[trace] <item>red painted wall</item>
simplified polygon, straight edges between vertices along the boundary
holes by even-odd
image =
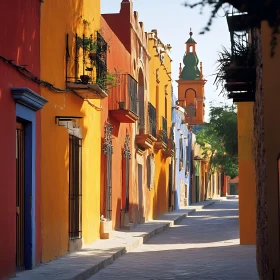
[[[12,87],[27,87],[33,90],[37,93],[40,93],[40,87],[22,76],[14,69],[0,59],[0,118],[2,121],[2,132],[0,140],[0,187],[1,191],[0,202],[0,222],[2,228],[0,242],[0,279],[5,279],[15,273],[15,250],[16,192],[16,169],[15,148],[16,144],[15,140],[16,118],[15,103],[10,92]],[[19,65],[26,65],[27,68],[38,76],[40,73],[40,54],[39,50],[40,28],[40,1],[36,0],[14,1],[2,1],[0,12],[0,55],[10,60]],[[40,162],[40,147],[38,144],[36,157],[37,167],[36,171],[37,175],[36,180],[37,190],[36,205],[37,235],[36,246],[40,249],[40,210],[40,180],[38,163]],[[37,143],[40,143],[40,131],[37,130]],[[39,263],[40,257],[40,250],[37,250],[37,260]],[[38,116],[37,120],[39,123],[40,117],[38,112]]]
[[[131,29],[130,25],[131,19],[130,20],[131,12],[131,2],[129,5],[125,4],[122,4],[121,7],[120,13],[116,14],[103,14],[102,16],[103,18],[107,23],[115,34],[123,44],[128,51],[131,52]]]
[[[115,108],[116,98],[114,98],[120,94],[115,88],[110,91],[110,96],[102,101],[101,122],[101,127],[104,128],[107,120],[113,127],[113,146],[112,169],[112,216],[113,228],[115,229],[120,227],[120,220],[123,201],[122,197],[123,195],[122,163],[123,159],[123,150],[126,134],[132,135],[132,124],[120,123],[115,119],[109,116],[109,109]],[[122,74],[131,72],[130,65],[130,55],[124,46],[116,35],[111,29],[105,19],[101,16],[101,23],[102,35],[109,45],[109,49],[107,55],[107,67],[109,72],[113,72],[117,69],[117,72]],[[105,194],[105,156],[102,150],[101,159],[102,169],[101,176],[101,214],[105,215],[105,203],[106,199]],[[104,139],[104,129],[102,133],[102,139]],[[132,179],[133,175],[130,175],[130,181]],[[131,144],[131,154],[133,154]],[[132,184],[132,180],[130,184]]]

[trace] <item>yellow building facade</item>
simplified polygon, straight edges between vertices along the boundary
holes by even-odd
[[[70,251],[80,248],[84,244],[88,244],[99,239],[100,223],[100,156],[101,150],[100,101],[99,96],[106,96],[100,88],[92,85],[96,90],[85,90],[85,86],[81,84],[79,77],[84,71],[83,59],[89,60],[81,50],[81,46],[77,47],[78,38],[89,38],[93,33],[93,41],[100,26],[100,0],[95,0],[49,0],[42,3],[41,16],[41,78],[54,85],[55,89],[42,88],[42,96],[50,100],[42,113],[42,159],[41,163],[42,169],[41,215],[42,243],[42,261],[46,262],[61,256]],[[73,81],[74,76],[79,78]]]
[[[171,148],[172,102],[171,61],[170,54],[171,46],[163,44],[159,38],[156,30],[152,30],[149,34],[148,50],[151,57],[149,64],[149,101],[156,109],[157,135],[157,140],[155,143],[151,152],[153,154],[155,163],[154,186],[150,193],[152,204],[152,218],[157,217],[165,212],[169,211],[169,207],[171,207],[172,183],[171,173],[172,168],[171,164],[172,158]]]
[[[237,103],[238,111],[238,153],[239,175],[239,217],[240,239],[240,244],[246,245],[247,244],[256,244],[256,194],[255,171],[255,166],[253,150],[253,102],[243,102],[241,103]]]

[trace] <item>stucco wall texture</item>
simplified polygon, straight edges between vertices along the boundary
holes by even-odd
[[[16,270],[15,255],[16,257],[16,175],[16,159],[15,154],[16,140],[15,136],[16,124],[16,105],[12,97],[11,90],[12,87],[25,87],[29,88],[40,95],[40,89],[38,85],[21,76],[18,72],[0,59],[0,116],[4,120],[2,128],[5,133],[5,137],[1,137],[1,144],[0,151],[1,155],[0,174],[1,190],[2,194],[0,198],[0,215],[1,225],[6,229],[2,231],[0,242],[1,253],[0,262],[0,279],[5,276],[12,276]],[[24,65],[37,76],[40,77],[39,45],[40,31],[40,2],[33,0],[28,0],[23,2],[19,1],[10,2],[8,1],[1,3],[0,18],[0,54],[7,59],[11,60],[18,65]],[[40,169],[36,168],[36,202],[36,244],[32,244],[36,247],[36,262],[39,263],[41,254],[40,247],[41,240],[40,229]],[[36,150],[36,161],[40,162],[40,111],[36,115],[37,127],[36,136],[38,144]]]
[[[121,228],[121,211],[124,211],[125,205],[125,182],[123,174],[125,172],[123,164],[123,152],[126,135],[130,135],[130,149],[131,155],[135,155],[135,150],[132,144],[133,140],[133,135],[135,128],[135,124],[131,123],[123,123],[110,116],[109,110],[115,109],[119,108],[117,102],[124,101],[124,92],[121,90],[128,86],[125,80],[121,79],[120,82],[120,86],[117,86],[110,89],[110,94],[108,98],[102,100],[101,104],[103,109],[101,112],[101,134],[104,139],[104,128],[107,121],[113,126],[113,151],[112,164],[113,168],[112,173],[112,219],[113,229]],[[108,71],[117,75],[122,75],[131,74],[130,54],[102,16],[101,19],[101,31],[104,38],[110,46],[107,54],[107,65]],[[105,179],[106,175],[105,171],[105,156],[102,151],[101,156],[102,167],[101,170],[101,215],[106,216],[105,210],[106,192]],[[131,167],[136,159],[132,156],[130,160],[130,181],[129,186],[130,198],[133,197],[132,178],[136,177],[135,170]]]
[[[160,40],[156,30],[151,32],[154,34],[149,36],[149,53],[151,57],[149,64],[149,86],[150,101],[156,108],[157,112],[157,125],[158,131],[162,129],[162,116],[167,120],[167,134],[169,138],[171,137],[172,115],[172,91],[170,75],[171,69],[171,60],[169,51],[166,49],[164,50],[165,45]],[[168,205],[169,193],[168,189],[169,185],[169,170],[171,162],[170,157],[166,157],[163,152],[163,149],[156,150],[155,146],[153,150],[155,159],[155,186],[153,196],[153,218],[157,217],[165,212],[169,210]],[[160,57],[160,56],[162,56],[162,61]]]
[[[253,103],[238,103],[238,153],[239,175],[239,206],[240,216],[239,220],[240,226],[240,244],[255,244],[256,240],[256,203],[255,196],[256,192],[255,173],[253,150]]]
[[[68,251],[68,228],[69,158],[69,136],[66,128],[58,126],[55,122],[55,116],[75,116],[82,117],[79,123],[83,137],[82,144],[82,228],[83,244],[89,244],[99,238],[100,216],[100,181],[101,125],[100,113],[81,98],[69,92],[63,93],[52,92],[44,88],[41,94],[50,101],[42,113],[42,192],[41,196],[42,200],[42,261],[46,262],[63,255]],[[41,11],[41,69],[42,79],[46,80],[60,88],[65,88],[65,76],[66,66],[65,62],[66,52],[66,34],[69,33],[70,61],[74,56],[74,37],[77,32],[80,37],[84,34],[90,34],[100,29],[100,1],[84,0],[65,0],[59,1],[51,0],[43,3]],[[95,99],[95,105],[100,106],[100,101]],[[85,27],[84,20],[90,23]]]

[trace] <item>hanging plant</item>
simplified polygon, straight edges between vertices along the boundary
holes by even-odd
[[[217,61],[216,77],[213,84],[216,84],[217,88],[221,87],[221,92],[219,93],[223,95],[229,91],[226,83],[233,82],[247,83],[249,85],[255,85],[256,74],[255,65],[255,54],[254,47],[249,44],[245,45],[234,42],[234,54],[230,51],[224,47],[218,55],[219,57]]]
[[[78,36],[77,39],[77,45],[78,49],[82,49],[87,53],[89,58],[91,61],[95,61],[98,47],[97,44],[97,42],[92,40],[92,36],[88,37],[86,37],[82,38]]]

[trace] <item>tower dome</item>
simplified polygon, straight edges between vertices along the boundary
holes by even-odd
[[[196,80],[200,79],[201,75],[200,70],[199,72],[198,66],[199,60],[196,54],[195,47],[196,43],[194,39],[192,37],[193,34],[190,30],[190,38],[187,40],[186,45],[186,52],[183,58],[183,60],[184,66],[181,74],[180,79],[187,80]]]

